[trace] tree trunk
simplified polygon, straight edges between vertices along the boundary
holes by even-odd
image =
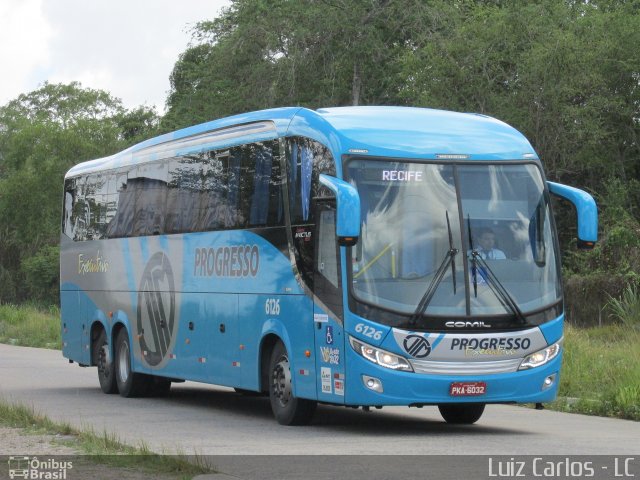
[[[359,101],[361,89],[361,79],[359,67],[358,63],[354,62],[353,76],[352,85],[352,106],[359,106]]]

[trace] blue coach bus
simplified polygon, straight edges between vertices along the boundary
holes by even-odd
[[[556,397],[561,366],[564,316],[559,252],[549,194],[561,196],[576,205],[578,246],[592,248],[597,236],[597,212],[593,198],[581,190],[546,181],[540,160],[527,140],[512,127],[484,115],[398,107],[354,107],[321,109],[282,108],[237,115],[159,136],[112,156],[75,165],[66,175],[61,240],[61,315],[64,357],[83,366],[97,366],[101,390],[126,397],[167,394],[172,382],[188,380],[233,387],[240,393],[266,393],[279,424],[303,424],[311,420],[317,402],[360,407],[437,405],[447,423],[475,423],[488,403],[544,403]]]

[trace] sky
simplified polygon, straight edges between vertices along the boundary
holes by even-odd
[[[78,80],[85,88],[101,89],[122,100],[125,108],[134,108],[140,105],[155,106],[158,113],[163,113],[165,101],[170,88],[169,77],[175,63],[191,40],[191,30],[197,21],[214,19],[231,0],[0,0],[0,106],[22,94],[32,91],[45,83],[65,83]]]

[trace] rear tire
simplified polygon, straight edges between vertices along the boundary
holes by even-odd
[[[280,425],[304,425],[309,423],[316,409],[317,402],[310,400],[298,398],[293,395],[293,385],[290,364],[288,354],[285,347],[282,342],[278,342],[274,347],[271,355],[269,367],[269,395],[273,414]]]
[[[115,375],[119,392],[121,396],[125,398],[143,396],[148,392],[150,385],[150,377],[143,374],[133,372],[131,368],[131,349],[127,330],[123,328],[119,332],[116,339],[115,360]]]
[[[473,424],[479,420],[483,413],[485,408],[485,404],[441,404],[443,405],[438,405],[439,411],[446,422],[452,424]]]
[[[115,369],[110,346],[107,340],[106,332],[102,330],[92,346],[92,358],[93,362],[97,367],[100,386],[102,391],[106,394],[113,394],[118,392],[118,388],[115,376]]]

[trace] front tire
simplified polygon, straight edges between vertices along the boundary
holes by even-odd
[[[273,349],[270,360],[269,371],[269,395],[273,414],[280,425],[304,425],[309,423],[316,409],[317,402],[310,400],[298,398],[293,395],[293,388],[290,364],[288,354],[282,342],[278,342]]]
[[[115,376],[115,371],[114,364],[109,343],[107,341],[106,331],[102,330],[92,346],[92,354],[93,362],[97,367],[100,386],[104,394],[113,394],[118,392],[118,388]]]
[[[127,330],[123,328],[118,333],[116,341],[115,360],[115,375],[119,392],[122,397],[136,397],[145,395],[149,388],[149,377],[143,374],[133,372],[131,366],[131,349]]]
[[[483,413],[485,408],[485,404],[441,404],[443,405],[438,405],[439,411],[446,422],[452,424],[473,424],[479,420]]]

